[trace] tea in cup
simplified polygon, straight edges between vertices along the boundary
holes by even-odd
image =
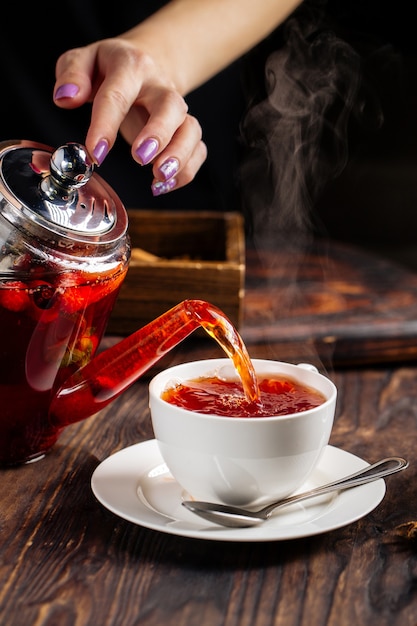
[[[298,365],[270,360],[252,359],[260,390],[260,404],[251,403],[245,398],[239,378],[230,359],[212,359],[180,364],[158,373],[151,381],[149,387],[149,401],[153,430],[163,459],[175,479],[191,498],[240,505],[256,504],[289,495],[302,486],[312,473],[329,441],[334,419],[337,391],[332,381],[307,363]]]

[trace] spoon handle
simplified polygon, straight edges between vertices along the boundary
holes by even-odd
[[[282,506],[287,506],[293,503],[302,501],[315,496],[323,495],[331,491],[347,489],[352,487],[359,486],[384,477],[404,469],[408,466],[408,461],[400,457],[388,457],[366,467],[346,477],[318,487],[303,493],[298,494],[270,504],[255,513],[262,515],[266,520],[276,508]]]

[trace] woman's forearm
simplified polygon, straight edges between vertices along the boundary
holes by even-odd
[[[302,0],[173,0],[143,22],[123,35],[125,39],[133,40],[137,46],[147,51],[170,75],[178,90],[185,95],[209,79],[245,53],[268,35],[290,15]]]

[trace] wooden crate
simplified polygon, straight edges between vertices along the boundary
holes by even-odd
[[[109,322],[107,333],[124,335],[129,334],[157,317],[184,299],[202,299],[218,306],[231,320],[238,329],[241,323],[245,273],[245,243],[243,219],[239,213],[139,210],[130,209],[129,213],[129,230],[132,246],[132,256],[128,272]]]

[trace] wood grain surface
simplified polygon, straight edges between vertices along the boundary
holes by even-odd
[[[88,626],[95,624],[102,626],[179,626],[352,626],[407,626],[417,625],[416,542],[401,527],[417,519],[416,469],[415,464],[417,405],[417,371],[414,367],[348,369],[332,375],[339,389],[337,417],[331,443],[371,462],[388,455],[403,455],[411,461],[406,472],[387,478],[387,493],[382,503],[370,514],[349,526],[315,537],[289,541],[248,544],[224,543],[176,537],[149,530],[125,521],[100,506],[90,490],[91,473],[103,459],[124,447],[153,437],[147,406],[147,380],[135,384],[101,414],[66,429],[51,454],[34,464],[1,470],[0,493],[0,625],[5,626]],[[177,358],[188,358],[186,346]]]
[[[381,362],[415,360],[417,356],[417,274],[406,267],[362,249],[331,241],[319,240],[311,244],[308,249],[291,248],[268,251],[247,250],[246,291],[244,301],[244,315],[241,333],[248,344],[267,344],[274,353],[282,354],[284,360],[294,360],[306,354],[319,355],[325,364],[348,365]]]
[[[408,361],[391,364],[386,362],[333,368],[328,372],[338,387],[337,413],[331,443],[370,462],[389,455],[405,456],[411,462],[408,470],[387,479],[387,492],[381,504],[367,516],[343,528],[309,538],[263,543],[229,543],[182,538],[153,531],[120,519],[97,502],[90,488],[91,475],[101,461],[122,448],[153,437],[148,408],[147,375],[98,415],[66,429],[50,454],[36,463],[0,470],[0,626],[297,626],[417,626],[417,544],[413,530],[417,515],[416,437],[417,425],[417,367]],[[215,343],[191,337],[159,363],[159,368],[179,361],[220,356]],[[275,349],[271,342],[253,340],[249,348],[256,356],[269,358]],[[357,297],[363,300],[362,317],[370,316],[369,292]],[[301,343],[295,342],[295,352],[300,352]],[[386,291],[394,293],[394,280]],[[340,327],[343,314],[335,314]]]

